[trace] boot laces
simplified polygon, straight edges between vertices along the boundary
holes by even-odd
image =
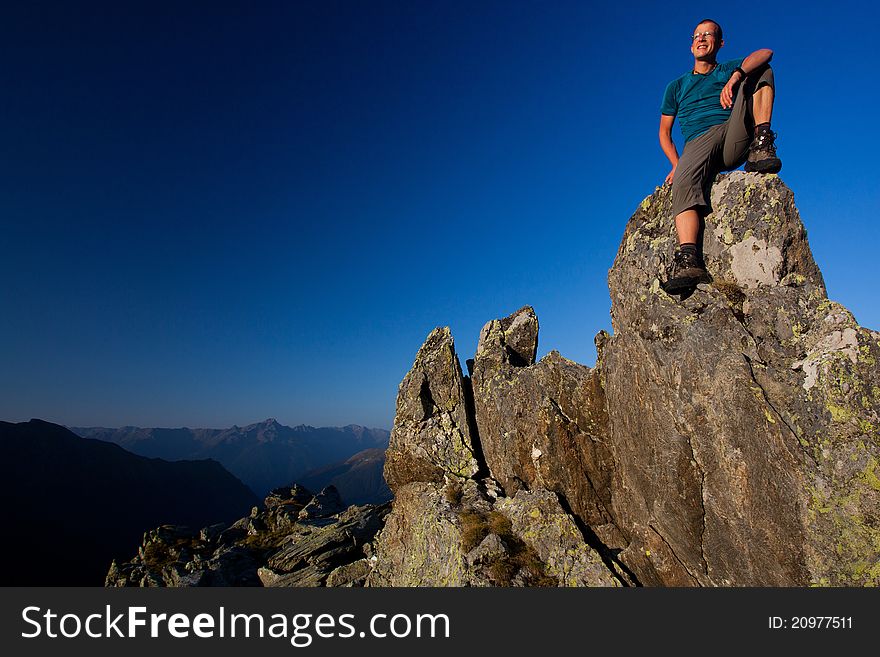
[[[687,266],[699,263],[699,258],[696,256],[684,251],[676,251],[673,257],[675,263],[683,266]]]
[[[767,130],[756,133],[749,150],[755,151],[774,147],[776,138],[776,133],[771,130]]]

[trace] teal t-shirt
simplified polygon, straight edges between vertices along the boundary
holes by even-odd
[[[735,59],[718,64],[709,74],[695,74],[691,71],[674,80],[667,85],[661,107],[661,115],[677,116],[685,143],[705,133],[710,127],[726,122],[732,110],[723,108],[720,103],[720,95],[723,88],[736,68],[742,65],[743,59]]]

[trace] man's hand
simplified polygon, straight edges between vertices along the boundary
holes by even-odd
[[[672,168],[668,175],[667,175],[665,179],[664,184],[671,184],[673,181],[674,176],[677,165],[677,164],[672,167]]]
[[[730,78],[722,90],[720,96],[720,103],[723,108],[728,109],[732,107],[734,100],[734,96],[736,88],[741,81],[742,76],[739,71],[734,71]]]

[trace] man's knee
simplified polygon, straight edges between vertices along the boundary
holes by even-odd
[[[756,69],[749,74],[748,79],[752,88],[752,94],[764,87],[769,87],[775,90],[775,82],[773,70],[769,64],[764,64],[764,65]]]

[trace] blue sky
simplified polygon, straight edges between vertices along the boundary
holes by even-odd
[[[712,16],[725,27],[724,60],[772,47],[778,92],[774,119],[785,182],[792,188],[831,298],[843,303],[869,328],[880,329],[877,297],[880,190],[875,174],[880,138],[873,29],[880,16],[873,2],[767,2],[758,12],[727,3],[350,2],[26,3],[2,9],[3,156],[0,160],[0,214],[4,256],[0,261],[0,420],[19,421],[37,417],[69,425],[228,426],[274,417],[287,424],[339,425],[353,423],[390,428],[398,384],[431,328],[450,325],[462,360],[472,356],[481,325],[529,303],[541,322],[539,357],[554,348],[578,362],[593,364],[595,332],[610,328],[607,276],[627,219],[670,169],[657,141],[659,105],[666,82],[690,69],[689,37],[697,20]]]

